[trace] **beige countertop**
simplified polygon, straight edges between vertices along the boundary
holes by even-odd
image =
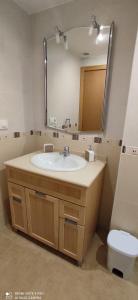
[[[4,163],[5,165],[6,166],[15,168],[29,172],[30,172],[51,178],[62,181],[66,182],[80,186],[88,188],[99,174],[104,168],[106,164],[106,162],[101,160],[97,160],[93,162],[88,162],[86,166],[82,169],[75,171],[64,172],[52,171],[40,169],[39,168],[34,166],[31,162],[31,157],[36,154],[41,152],[37,152],[29,154],[28,154],[8,161]]]

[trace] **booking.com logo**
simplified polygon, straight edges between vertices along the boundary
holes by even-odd
[[[19,291],[15,291],[11,292],[8,291],[4,292],[0,292],[0,300],[18,300],[22,299],[27,300],[25,299],[31,300],[29,299],[38,300],[42,300],[42,299],[44,295],[44,293],[40,291],[31,291],[27,292]]]
[[[5,292],[5,299],[8,300],[12,300],[13,299],[13,295],[12,292]]]
[[[3,292],[5,291],[1,292],[0,293],[0,300],[14,300],[13,292],[7,292],[9,291]]]

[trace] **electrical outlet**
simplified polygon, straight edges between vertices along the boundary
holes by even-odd
[[[138,147],[127,147],[126,152],[126,154],[131,155],[138,155]]]
[[[132,147],[132,154],[134,155],[138,155],[138,147],[134,147],[133,149]]]

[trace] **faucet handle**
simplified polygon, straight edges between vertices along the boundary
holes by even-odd
[[[64,150],[63,153],[65,157],[69,155],[70,154],[69,147],[70,146],[64,146]]]
[[[69,152],[69,146],[64,146],[64,150]]]

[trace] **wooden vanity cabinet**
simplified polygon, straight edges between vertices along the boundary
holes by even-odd
[[[12,226],[17,229],[23,231],[32,237],[60,251],[81,263],[86,253],[93,235],[95,231],[99,207],[103,176],[103,169],[93,182],[90,187],[87,188],[55,180],[50,178],[11,167],[7,167],[7,171],[9,191],[12,222]]]

